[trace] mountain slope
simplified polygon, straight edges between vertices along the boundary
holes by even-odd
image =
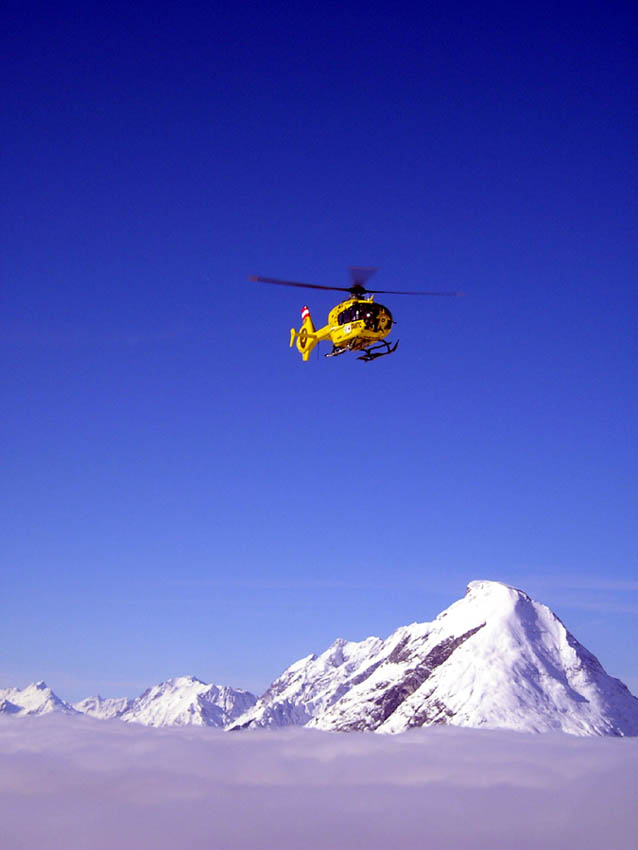
[[[465,596],[431,622],[400,627],[384,641],[374,637],[358,643],[339,640],[321,655],[303,658],[283,672],[254,707],[238,720],[233,728],[296,725],[335,731],[370,730],[396,733],[412,727],[445,723],[455,725],[543,732],[555,730],[581,735],[638,735],[638,703],[622,682],[609,676],[593,655],[580,645],[548,607],[533,601],[526,593],[498,582],[471,581]]]

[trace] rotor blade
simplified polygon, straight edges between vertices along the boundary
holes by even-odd
[[[367,289],[360,283],[355,282],[353,286],[349,287],[344,287],[312,284],[308,283],[290,281],[279,279],[260,276],[252,276],[248,279],[254,282],[259,282],[271,284],[313,289],[348,292],[354,295],[375,294],[407,295],[430,296],[442,296],[453,297],[466,295],[462,292],[450,291],[405,291],[383,290],[371,290]],[[378,269],[368,268],[368,277]],[[353,267],[352,271],[364,271],[359,267]]]
[[[259,282],[278,285],[325,290],[344,291],[349,292],[351,288],[345,287],[329,286],[312,284],[300,282],[296,282],[258,276],[251,276],[249,279],[254,282]]]
[[[378,290],[366,290],[367,293],[374,294],[410,295],[429,296],[448,296],[453,297],[460,296],[464,296],[465,292],[449,291],[396,291],[392,290],[388,291]]]
[[[358,267],[349,267],[349,273],[354,285],[360,286],[364,286],[366,282],[378,269],[377,267]]]

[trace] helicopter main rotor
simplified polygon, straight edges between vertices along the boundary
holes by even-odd
[[[406,291],[384,290],[373,290],[366,288],[364,284],[378,269],[374,267],[350,267],[349,272],[353,283],[351,287],[321,285],[260,276],[252,276],[248,279],[254,282],[313,289],[348,292],[355,298],[361,298],[368,294],[416,295],[421,296],[449,296],[453,297],[465,295],[461,292],[451,291]]]

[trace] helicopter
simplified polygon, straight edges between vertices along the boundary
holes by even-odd
[[[315,329],[308,306],[303,307],[301,313],[302,322],[299,332],[292,328],[290,334],[290,348],[295,344],[304,361],[308,361],[311,352],[320,341],[329,340],[333,348],[323,356],[330,357],[340,356],[348,351],[361,352],[357,359],[367,362],[386,356],[396,351],[399,340],[392,344],[386,339],[395,323],[393,316],[388,308],[374,301],[375,294],[443,296],[459,296],[465,294],[460,292],[432,291],[388,291],[366,289],[365,284],[378,269],[378,267],[349,267],[352,285],[348,287],[330,286],[291,281],[253,275],[250,280],[254,282],[314,289],[348,292],[350,297],[336,305],[329,313],[327,326]]]

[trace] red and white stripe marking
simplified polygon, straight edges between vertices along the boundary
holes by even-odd
[[[305,321],[306,318],[310,319],[310,312],[308,307],[305,305],[302,309],[301,313],[302,321]]]

